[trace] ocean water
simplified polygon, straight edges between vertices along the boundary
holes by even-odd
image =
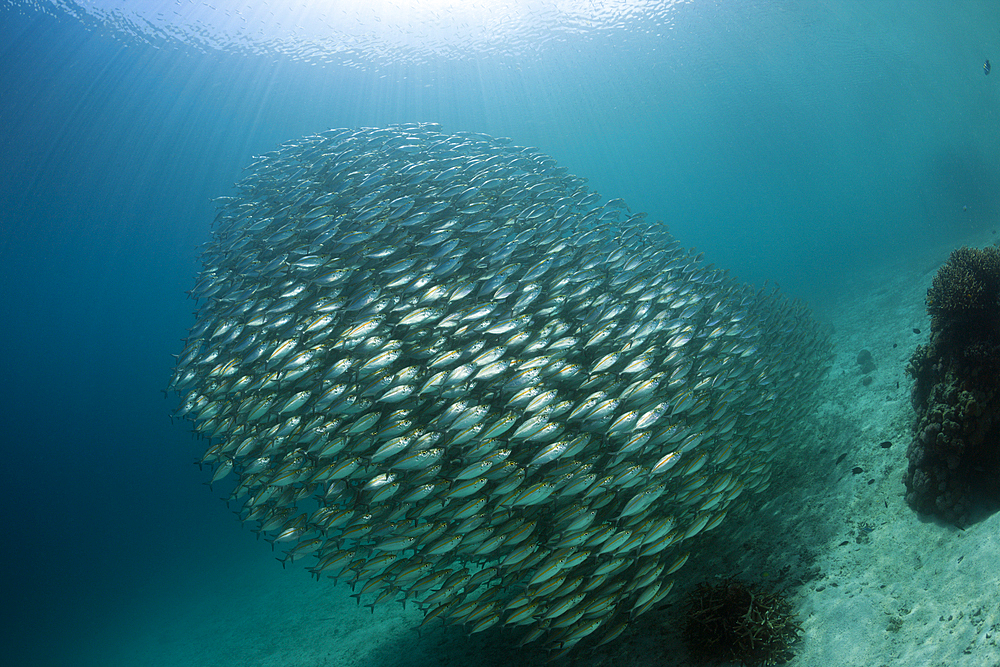
[[[371,127],[411,121],[438,121],[446,131],[479,131],[540,148],[602,192],[668,223],[674,236],[745,282],[772,282],[821,311],[840,299],[852,276],[991,232],[1000,218],[1000,78],[983,75],[983,59],[1000,60],[995,3],[800,1],[617,3],[509,3],[478,16],[464,4],[368,4],[332,3],[323,20],[345,30],[340,40],[324,36],[322,24],[243,8],[244,29],[189,5],[150,3],[137,15],[112,3],[8,2],[0,6],[0,346],[3,351],[2,499],[7,541],[1,553],[4,665],[154,665],[151,655],[175,650],[171,629],[180,618],[217,600],[223,616],[241,614],[236,602],[266,607],[288,573],[203,483],[209,478],[192,463],[204,450],[185,424],[170,421],[177,398],[162,393],[193,318],[188,298],[215,211],[211,198],[228,195],[254,157],[292,139],[333,127]],[[225,642],[195,628],[185,638],[192,664],[224,664]],[[149,654],[121,651],[140,623]]]

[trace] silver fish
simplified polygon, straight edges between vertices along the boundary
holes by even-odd
[[[231,198],[222,199],[212,239],[202,254],[203,270],[190,294],[199,301],[196,320],[168,386],[181,397],[177,413],[213,442],[203,457],[215,484],[234,486],[228,497],[243,504],[239,515],[285,551],[287,564],[313,559],[310,571],[358,584],[355,595],[381,604],[398,596],[415,602],[429,620],[466,624],[473,633],[507,625],[562,652],[613,641],[633,619],[671,593],[671,574],[698,555],[694,538],[741,511],[771,483],[771,468],[790,429],[814,406],[813,388],[830,363],[828,335],[803,305],[738,283],[684,250],[661,223],[650,222],[615,199],[600,207],[601,196],[540,151],[477,133],[444,133],[438,125],[413,123],[382,128],[332,130],[288,143],[255,161]]]

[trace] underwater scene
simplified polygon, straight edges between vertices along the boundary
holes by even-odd
[[[6,0],[0,4],[0,261],[5,358],[3,503],[10,536],[2,572],[4,664],[22,666],[348,667],[814,665],[1000,666],[1000,383],[1000,92],[989,62],[1000,50],[996,8],[991,2],[536,0],[269,1]]]

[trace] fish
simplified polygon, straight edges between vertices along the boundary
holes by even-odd
[[[203,457],[214,485],[233,485],[229,498],[249,527],[284,549],[289,568],[313,558],[308,571],[349,583],[374,606],[399,597],[417,605],[427,619],[465,625],[473,634],[508,627],[559,652],[609,642],[671,591],[673,573],[698,554],[698,536],[742,512],[751,497],[767,489],[781,442],[816,405],[815,388],[831,364],[830,329],[813,318],[806,304],[740,283],[685,249],[665,228],[615,198],[608,201],[542,151],[477,132],[447,132],[435,123],[408,123],[379,128],[333,129],[290,141],[253,161],[232,197],[219,200],[215,225],[189,296],[199,305],[168,386],[180,400],[175,414],[211,443]]]
[[[989,75],[991,68],[990,62],[987,58],[983,65],[984,73],[985,75]]]

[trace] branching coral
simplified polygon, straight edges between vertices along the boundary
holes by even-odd
[[[791,646],[797,640],[800,629],[795,623],[788,600],[782,594],[767,591],[756,585],[729,579],[717,584],[702,583],[688,596],[683,636],[692,657],[702,660],[722,660],[737,661],[746,665],[771,665],[785,663],[792,655]]]
[[[932,333],[946,332],[950,326],[956,331],[948,332],[963,338],[979,338],[997,334],[996,315],[1000,298],[1000,248],[990,247],[980,249],[963,247],[953,251],[948,260],[939,270],[933,279],[926,300],[928,311],[932,319]]]

